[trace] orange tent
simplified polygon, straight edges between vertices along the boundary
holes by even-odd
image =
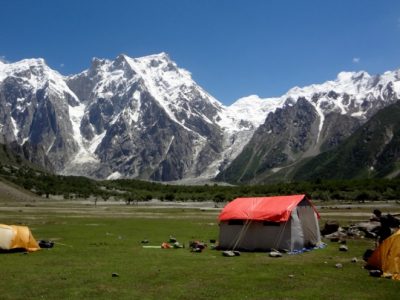
[[[382,242],[367,261],[368,265],[376,268],[382,271],[384,277],[390,276],[394,279],[400,280],[400,230],[399,230],[393,234]]]
[[[40,247],[27,226],[8,225],[0,224],[0,250],[24,249],[30,252],[36,251],[40,249]]]

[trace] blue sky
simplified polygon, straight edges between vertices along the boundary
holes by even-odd
[[[292,0],[158,0],[124,1],[96,0],[40,1],[0,0],[0,59],[12,62],[25,58],[43,57],[50,66],[63,74],[77,73],[89,67],[92,57],[114,59],[120,52],[135,57],[166,51],[178,65],[190,71],[194,79],[213,96],[227,105],[241,97],[256,94],[262,97],[280,96],[294,86],[302,86],[334,79],[339,72],[365,70],[372,74],[400,68],[400,0],[340,0],[330,1]]]

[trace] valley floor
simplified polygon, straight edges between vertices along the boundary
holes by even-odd
[[[26,255],[22,253],[0,254],[0,287],[2,299],[158,299],[319,299],[395,299],[400,291],[399,281],[370,277],[363,266],[362,256],[365,250],[374,246],[374,240],[355,238],[347,238],[348,252],[340,252],[338,243],[325,239],[326,248],[295,255],[285,255],[281,258],[271,258],[265,253],[241,253],[240,257],[226,258],[220,252],[212,249],[210,240],[217,239],[219,230],[217,219],[220,208],[215,208],[213,202],[203,203],[202,207],[193,207],[196,203],[167,203],[155,201],[136,205],[127,205],[123,202],[111,202],[75,201],[53,200],[33,196],[0,183],[0,221],[6,224],[25,224],[30,227],[35,238],[54,241],[55,247]],[[328,220],[337,220],[341,226],[369,219],[372,209],[378,207],[384,212],[400,213],[400,206],[396,201],[379,203],[329,202],[315,201],[321,215],[321,227]],[[187,246],[191,240],[205,241],[209,246],[201,253],[192,253]],[[168,240],[172,235],[186,248],[178,249],[161,249],[160,245]],[[339,263],[343,266],[339,269],[334,266]],[[143,245],[154,246],[147,249]],[[149,242],[142,245],[144,239]]]

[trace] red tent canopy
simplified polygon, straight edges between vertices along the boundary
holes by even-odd
[[[236,198],[224,207],[219,216],[219,221],[238,220],[251,220],[260,221],[283,222],[287,222],[293,209],[304,199],[310,203],[319,217],[318,213],[308,198],[304,194],[302,195],[279,196],[269,197]]]

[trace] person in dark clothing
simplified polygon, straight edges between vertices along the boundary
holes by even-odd
[[[373,210],[374,217],[370,219],[373,221],[379,221],[381,225],[375,230],[374,230],[378,237],[378,242],[380,243],[387,238],[392,234],[391,228],[390,219],[387,214],[386,216],[382,215],[382,212],[378,209]]]

